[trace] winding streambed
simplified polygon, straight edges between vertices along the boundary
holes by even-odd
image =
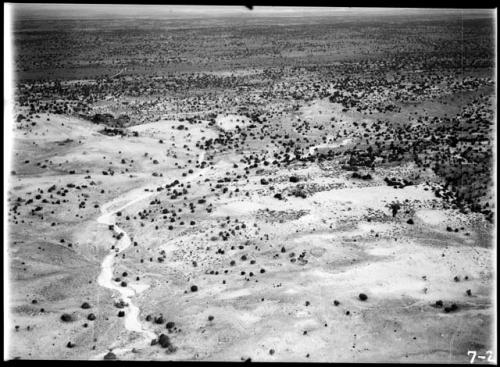
[[[98,223],[106,225],[113,225],[114,232],[121,236],[121,237],[110,252],[104,259],[101,265],[101,271],[97,279],[98,284],[119,294],[118,298],[122,300],[128,305],[124,307],[125,314],[124,323],[126,330],[142,334],[143,338],[140,342],[147,343],[158,336],[142,324],[139,319],[140,311],[139,307],[133,303],[133,298],[148,287],[139,283],[134,287],[122,287],[116,284],[113,279],[115,257],[129,247],[132,241],[127,233],[122,229],[116,225],[115,214],[129,206],[157,194],[157,191],[145,191],[143,187],[131,191],[105,204],[101,208],[102,215],[97,218]],[[205,168],[184,178],[179,182],[188,182],[203,174],[209,168]],[[112,350],[115,354],[128,351],[124,348]],[[198,161],[201,162],[204,158],[204,152],[202,152],[199,157]]]
[[[117,200],[108,203],[101,208],[102,215],[98,217],[97,221],[101,224],[110,225],[114,225],[114,231],[118,234],[123,234],[120,239],[115,245],[115,247],[104,259],[101,266],[101,271],[97,279],[98,284],[103,287],[114,291],[119,294],[119,298],[127,304],[124,308],[125,313],[124,324],[126,330],[141,333],[144,337],[144,342],[156,338],[156,334],[143,326],[139,319],[140,309],[133,303],[132,298],[139,293],[128,287],[122,287],[115,284],[113,280],[114,266],[114,260],[117,255],[127,249],[131,244],[131,240],[126,232],[116,225],[114,214],[120,211],[136,202],[152,195],[152,192],[148,192],[137,197],[118,208],[111,211],[107,211]],[[142,290],[146,289],[144,286]]]

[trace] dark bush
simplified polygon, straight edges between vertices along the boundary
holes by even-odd
[[[61,316],[61,320],[65,322],[69,322],[74,321],[74,319],[72,315],[66,313],[62,315]]]

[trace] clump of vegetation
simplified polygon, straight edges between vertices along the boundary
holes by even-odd
[[[74,316],[66,313],[62,314],[64,315],[61,315],[60,319],[64,322],[70,322],[75,321],[75,320]]]
[[[114,353],[110,351],[111,352],[109,352],[102,358],[105,360],[116,360],[117,358],[117,357]]]

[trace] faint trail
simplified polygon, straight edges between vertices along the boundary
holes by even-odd
[[[452,354],[453,341],[458,332],[460,331],[463,323],[463,319],[462,318],[458,326],[458,327],[455,331],[450,339],[449,356],[449,361],[451,364],[452,356],[453,352]]]
[[[120,75],[126,70],[124,69],[123,69],[116,74],[110,77],[110,79],[111,79]]]
[[[199,164],[201,164],[204,160],[205,155],[205,151],[203,151],[199,154],[198,163]]]

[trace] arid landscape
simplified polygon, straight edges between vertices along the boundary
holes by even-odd
[[[496,197],[494,173],[496,162],[496,106],[495,12],[491,10],[334,10],[299,12],[247,10],[216,13],[150,11],[136,18],[113,10],[108,13],[77,12],[61,13],[17,5],[13,10],[14,92],[15,109],[10,126],[13,147],[6,200],[9,289],[6,359],[269,361],[274,362],[347,362],[470,363],[469,350],[488,357],[474,363],[496,363]]]

